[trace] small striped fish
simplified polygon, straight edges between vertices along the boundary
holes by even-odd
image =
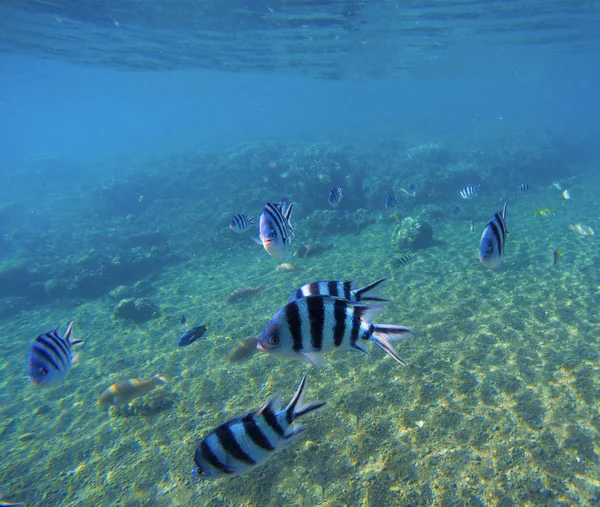
[[[232,216],[229,226],[231,230],[237,233],[241,233],[247,231],[251,226],[255,225],[255,217],[248,218],[245,214],[236,214]]]
[[[286,304],[269,322],[258,341],[257,348],[261,351],[285,357],[305,360],[316,366],[322,362],[322,355],[333,350],[357,350],[369,354],[368,349],[360,342],[370,339],[383,349],[402,365],[407,365],[397,354],[390,342],[410,338],[413,334],[412,330],[404,326],[388,325],[373,325],[370,320],[384,311],[383,307],[375,305],[367,305],[328,296],[309,296]]]
[[[458,206],[454,206],[451,210],[451,215],[453,216],[457,216],[461,214],[463,210],[462,207],[457,205]]]
[[[350,301],[356,302],[363,301],[390,301],[387,299],[375,296],[365,296],[365,294],[382,283],[386,278],[382,278],[360,289],[352,290],[352,280],[342,281],[328,280],[330,281],[318,281],[307,284],[296,290],[288,300],[289,303],[305,297],[318,295],[344,299]]]
[[[328,197],[328,201],[331,207],[337,207],[343,197],[343,193],[341,188],[337,187],[335,187],[330,190]]]
[[[508,233],[505,222],[506,218],[507,203],[505,203],[502,212],[497,211],[483,231],[479,248],[479,259],[486,268],[493,268],[500,264],[504,253],[506,237]]]
[[[479,183],[478,185],[474,186],[469,185],[464,187],[460,192],[461,197],[464,199],[470,199],[474,197],[478,194],[480,187]]]
[[[277,394],[267,401],[262,407],[243,416],[235,418],[218,426],[205,437],[195,450],[194,459],[195,468],[194,476],[200,479],[209,480],[235,476],[248,472],[264,463],[276,453],[291,443],[304,428],[293,424],[298,417],[318,409],[325,405],[325,402],[305,403],[303,399],[307,386],[307,375],[305,374],[295,394],[286,408],[281,410],[281,394]]]
[[[63,337],[59,336],[57,329],[38,336],[32,343],[27,359],[27,374],[35,385],[46,387],[59,383],[64,380],[67,376],[75,357],[72,353],[72,347],[84,342],[78,339],[71,340],[71,336],[73,327],[73,321],[68,326]]]
[[[291,243],[291,235],[293,235],[293,229],[291,225],[291,216],[293,208],[293,203],[290,204],[284,214],[281,205],[267,202],[264,206],[260,216],[259,227],[259,238],[266,251],[273,257],[277,259],[282,259],[286,257],[289,244]]]
[[[413,252],[415,253],[406,254],[400,257],[395,258],[392,262],[396,266],[400,266],[409,264],[412,261],[419,255],[419,252]]]
[[[385,202],[385,208],[388,209],[393,207],[397,204],[399,203],[399,199],[391,195],[388,195]]]
[[[519,185],[519,191],[522,193],[529,193],[535,190],[535,185],[534,185],[527,183],[523,183]]]

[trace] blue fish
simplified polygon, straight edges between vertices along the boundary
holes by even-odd
[[[504,253],[506,237],[508,233],[505,222],[506,218],[507,203],[505,203],[502,212],[497,211],[485,228],[481,237],[479,249],[479,259],[486,268],[495,268],[501,261]]]
[[[207,325],[201,325],[185,331],[178,339],[177,344],[178,347],[188,346],[195,341],[203,336],[207,329]]]
[[[333,207],[337,207],[343,197],[343,193],[341,188],[337,187],[333,187],[330,191],[328,195],[328,200],[329,204]]]
[[[68,326],[63,337],[58,335],[57,329],[38,336],[32,343],[27,359],[27,374],[31,379],[35,385],[46,387],[59,383],[67,377],[70,368],[76,357],[72,353],[72,347],[83,343],[83,340],[71,339],[73,325],[72,321]]]
[[[248,472],[264,463],[276,453],[292,442],[300,432],[304,430],[303,426],[293,424],[298,417],[323,407],[325,402],[306,403],[303,399],[307,384],[307,375],[305,374],[295,394],[286,408],[281,410],[281,396],[277,393],[262,407],[243,416],[235,418],[218,426],[205,437],[194,451],[194,476],[200,479],[209,480],[235,476]]]
[[[260,216],[259,227],[259,238],[266,251],[275,259],[281,259],[286,258],[293,231],[290,221],[294,203],[290,203],[285,213],[283,213],[281,204],[266,203],[264,206]]]

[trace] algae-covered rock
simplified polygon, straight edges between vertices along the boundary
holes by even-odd
[[[406,217],[394,230],[391,243],[392,249],[399,251],[410,250],[414,252],[434,246],[435,242],[433,238],[433,229],[429,223],[410,217]]]
[[[143,323],[155,317],[159,316],[160,310],[149,298],[127,298],[121,300],[115,308],[113,314],[116,317],[131,320],[137,323]]]

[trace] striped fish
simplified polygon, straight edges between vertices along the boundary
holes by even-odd
[[[273,257],[277,259],[282,259],[286,257],[289,244],[291,243],[291,235],[293,235],[293,229],[290,221],[294,203],[290,203],[284,215],[281,204],[267,203],[266,202],[260,215],[259,228],[259,238],[266,251]]]
[[[343,193],[341,188],[337,187],[333,187],[330,191],[328,195],[328,200],[329,204],[333,207],[337,207],[343,197]]]
[[[523,183],[519,185],[519,191],[522,193],[529,193],[534,191],[536,187],[537,186],[527,183]]]
[[[502,212],[497,211],[485,228],[481,237],[479,249],[479,259],[486,268],[494,268],[501,262],[505,247],[506,236],[508,233],[505,222],[506,218],[507,203],[505,203]]]
[[[463,188],[460,192],[461,197],[464,199],[470,199],[474,197],[478,194],[480,187],[479,183],[478,185],[474,186],[468,185]]]
[[[393,259],[392,263],[396,266],[400,266],[409,264],[412,260],[413,261],[419,254],[418,250],[417,252],[406,254],[400,257]]]
[[[383,349],[402,365],[406,365],[405,361],[400,358],[390,343],[392,341],[410,338],[413,334],[412,330],[406,327],[393,325],[372,325],[371,320],[385,310],[382,306],[367,305],[328,296],[309,296],[286,304],[270,321],[259,338],[257,348],[262,351],[276,355],[298,359],[303,359],[316,366],[322,362],[322,355],[333,350],[357,350],[369,354],[362,341],[371,340]]]
[[[388,209],[393,207],[397,204],[399,203],[399,199],[391,195],[388,195],[385,202],[385,208]]]
[[[281,394],[277,394],[267,401],[262,407],[243,416],[235,418],[218,426],[205,437],[195,450],[194,459],[195,468],[194,475],[200,479],[209,480],[235,476],[248,472],[264,463],[276,453],[291,443],[304,428],[293,424],[298,417],[325,406],[325,402],[305,403],[303,399],[307,385],[307,375],[305,374],[293,398],[285,409],[281,410]]]
[[[375,296],[364,296],[365,293],[373,289],[382,283],[386,278],[382,278],[360,289],[352,290],[352,280],[342,281],[328,280],[330,281],[318,281],[307,284],[301,287],[294,292],[288,300],[288,303],[305,297],[318,295],[344,299],[352,302],[367,301],[390,301],[387,299]]]
[[[255,217],[248,218],[245,214],[236,214],[232,216],[229,226],[231,230],[237,233],[241,233],[247,231],[251,226],[255,225]]]
[[[73,325],[72,321],[68,326],[63,337],[59,336],[57,329],[38,336],[32,343],[27,359],[27,374],[31,379],[35,385],[46,387],[59,383],[64,380],[67,376],[75,357],[72,353],[72,347],[84,342],[78,339],[71,339]]]
[[[457,205],[457,206],[452,207],[451,211],[451,215],[456,217],[456,216],[460,215],[463,211],[462,207]]]

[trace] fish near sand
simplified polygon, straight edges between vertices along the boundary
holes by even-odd
[[[497,211],[485,228],[481,237],[479,249],[479,258],[482,264],[487,268],[494,268],[500,264],[504,253],[505,248],[506,236],[508,232],[505,221],[506,217],[507,203],[505,203],[502,212]]]
[[[390,342],[410,338],[414,332],[407,327],[394,325],[373,325],[370,320],[385,310],[382,306],[361,304],[346,300],[327,296],[309,296],[289,303],[277,312],[265,328],[258,341],[257,348],[262,351],[279,356],[302,360],[317,366],[323,362],[322,358],[325,353],[336,350],[354,350],[369,353],[363,342],[370,340],[377,344],[403,366],[407,363],[400,358],[392,346]]]
[[[291,216],[294,204],[292,201],[284,212],[281,204],[266,203],[261,213],[259,223],[259,241],[263,246],[269,255],[276,259],[282,259],[286,257],[293,233],[293,229],[291,225]]]
[[[228,361],[234,363],[239,363],[244,362],[248,360],[258,351],[257,346],[257,341],[260,336],[251,336],[244,339],[233,348],[228,357]]]
[[[226,300],[227,303],[231,303],[238,302],[244,300],[261,291],[264,290],[264,286],[257,286],[255,287],[250,287],[237,289],[232,292],[228,296]]]
[[[553,255],[553,262],[556,266],[560,260],[562,256],[562,251],[558,248],[554,250]]]
[[[305,403],[304,396],[307,386],[307,375],[305,374],[293,398],[285,409],[281,410],[281,397],[279,393],[270,398],[262,407],[241,417],[237,417],[218,426],[205,437],[196,448],[194,455],[194,476],[199,479],[208,480],[232,477],[249,472],[264,463],[278,452],[294,441],[298,434],[304,430],[302,426],[293,424],[297,418],[324,406],[325,402]]]
[[[207,325],[201,325],[188,330],[181,334],[177,342],[177,346],[180,347],[188,346],[189,345],[204,335],[207,329]]]
[[[56,329],[38,336],[33,342],[30,348],[27,358],[27,374],[35,385],[45,387],[55,385],[65,380],[73,363],[78,357],[72,353],[72,348],[83,343],[82,340],[71,338],[73,327],[73,322],[70,322],[62,338]]]
[[[325,252],[333,248],[335,246],[331,243],[326,244],[310,244],[300,245],[295,251],[293,255],[296,257],[306,258],[310,258]]]
[[[155,388],[156,386],[166,384],[167,380],[163,375],[157,374],[150,378],[146,379],[132,379],[113,384],[102,393],[97,403],[104,406],[109,405],[128,404],[134,399],[145,395]]]
[[[300,271],[304,270],[304,266],[294,265],[290,263],[284,263],[278,266],[274,269],[278,272],[287,272]]]

